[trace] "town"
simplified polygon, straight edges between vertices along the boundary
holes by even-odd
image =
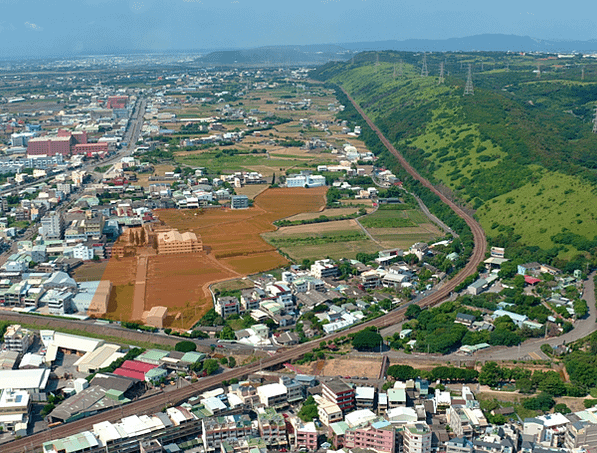
[[[28,436],[39,436],[44,453],[79,452],[156,452],[375,451],[379,453],[588,451],[596,446],[597,419],[588,396],[592,386],[552,364],[551,359],[576,349],[586,353],[592,346],[581,342],[593,331],[595,320],[594,286],[586,269],[509,259],[507,248],[490,245],[476,271],[434,306],[421,306],[465,267],[472,253],[471,241],[430,213],[428,207],[365,144],[366,127],[342,117],[345,107],[330,88],[309,79],[310,68],[132,72],[125,77],[107,70],[74,72],[42,81],[25,75],[3,76],[2,88],[15,95],[1,99],[0,128],[7,142],[2,145],[0,315],[5,330],[0,362],[2,451],[24,451]],[[107,413],[111,418],[60,438],[52,434]],[[268,361],[304,344],[311,349],[293,360],[270,366]],[[400,321],[379,329],[372,322],[394,313],[404,314]],[[178,394],[202,389],[181,402]]]

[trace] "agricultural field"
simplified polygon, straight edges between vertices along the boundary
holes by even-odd
[[[358,208],[348,208],[326,208],[322,211],[315,213],[303,213],[292,216],[287,218],[286,220],[291,221],[299,221],[310,220],[315,219],[321,216],[334,217],[351,215],[358,212]]]
[[[343,220],[316,224],[312,224],[284,227],[273,233],[264,234],[264,238],[296,261],[301,261],[305,259],[317,259],[328,256],[333,259],[348,258],[355,258],[357,253],[361,252],[372,253],[381,249],[378,245],[369,239],[354,220]]]

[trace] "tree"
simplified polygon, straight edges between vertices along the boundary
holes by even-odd
[[[309,396],[305,401],[298,414],[298,417],[305,422],[311,422],[313,419],[318,417],[317,405],[313,397]]]
[[[368,329],[364,329],[357,333],[354,337],[352,341],[352,345],[355,349],[360,350],[373,350],[383,344],[383,339],[380,334],[373,330]]]
[[[234,357],[229,357],[228,361],[228,365],[230,368],[234,368],[236,365],[236,361]]]
[[[420,306],[413,303],[413,304],[409,305],[406,311],[405,315],[407,319],[413,319],[418,317],[422,310]]]
[[[536,397],[527,399],[523,401],[523,407],[530,410],[540,410],[545,412],[550,410],[556,404],[552,396],[548,394],[543,392]]]
[[[182,352],[191,352],[196,350],[196,344],[191,341],[186,340],[178,342],[175,346],[175,351]]]
[[[481,372],[479,376],[479,383],[483,385],[487,385],[491,387],[494,387],[498,385],[501,379],[501,370],[496,362],[487,362],[482,368]]]
[[[549,371],[541,382],[539,383],[538,388],[541,391],[553,396],[560,396],[566,394],[566,387],[564,383],[561,379],[558,373],[554,371]]]
[[[207,359],[203,362],[203,366],[202,370],[208,375],[214,374],[219,368],[218,360],[214,359]]]
[[[219,338],[225,340],[233,340],[237,337],[235,337],[235,333],[234,331],[230,326],[226,325],[226,327],[225,325],[220,333]]]
[[[412,366],[406,365],[391,365],[387,371],[387,375],[393,377],[397,380],[404,381],[417,378],[419,374]]]
[[[563,414],[568,414],[572,412],[571,410],[566,404],[562,403],[559,403],[554,406],[554,412],[560,413]]]

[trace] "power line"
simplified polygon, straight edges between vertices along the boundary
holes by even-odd
[[[468,66],[468,73],[466,85],[465,84],[464,96],[469,95],[474,95],[474,90],[472,78],[472,66],[470,63]]]

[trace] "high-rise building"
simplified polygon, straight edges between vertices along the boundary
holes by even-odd
[[[62,213],[53,211],[47,214],[42,218],[41,223],[40,233],[44,239],[48,240],[51,239],[62,239],[65,227],[63,218]]]
[[[332,402],[338,405],[343,412],[345,413],[355,408],[355,389],[348,385],[342,380],[338,378],[335,378],[322,384],[322,396]]]
[[[431,453],[431,445],[432,435],[428,425],[424,421],[411,424],[407,424],[403,432],[403,440],[404,442],[403,453]]]

